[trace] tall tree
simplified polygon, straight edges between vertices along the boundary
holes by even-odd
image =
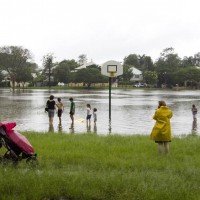
[[[22,83],[24,89],[24,87],[26,82],[32,82],[33,80],[32,71],[33,73],[31,66],[32,65],[27,66],[23,66],[20,70],[21,71],[24,73],[20,73],[19,71],[19,74],[16,79],[16,82],[21,83]]]
[[[194,56],[194,60],[195,66],[199,66],[200,68],[200,52],[196,53]]]
[[[180,85],[185,85],[186,87],[188,82],[195,84],[199,89],[200,83],[200,70],[195,67],[188,67],[186,68],[182,68],[174,73],[174,75],[173,80]]]
[[[48,75],[48,83],[50,89],[51,87],[51,78],[53,63],[53,54],[49,53],[50,54],[45,54],[47,55],[43,56],[43,61],[44,73]]]
[[[124,64],[123,67],[123,76],[122,74],[123,81],[128,82],[129,82],[132,77],[133,77],[133,73],[131,69],[131,66],[126,64]]]
[[[139,68],[142,72],[147,71],[154,71],[155,69],[153,62],[150,56],[142,55],[143,56],[139,56]]]
[[[130,54],[130,55],[124,58],[124,65],[128,65],[133,66],[138,69],[142,71],[143,72],[147,70],[147,71],[151,71],[155,70],[154,67],[153,61],[152,60],[150,56],[146,56],[145,54],[141,56],[141,55],[134,54]]]
[[[89,87],[90,87],[92,83],[100,83],[107,82],[107,77],[106,77],[102,75],[101,74],[100,70],[96,67],[97,68],[93,67],[92,68],[90,67],[86,67],[88,68],[81,69],[77,71],[75,75],[75,79],[74,81],[78,83],[79,81],[79,83],[83,82],[85,84]]]
[[[74,60],[64,60],[62,61],[56,65],[53,69],[53,74],[55,81],[60,82],[68,83],[72,81],[73,74],[72,76],[72,74],[76,67],[77,68],[79,66],[77,62]]]
[[[195,62],[193,57],[192,56],[188,57],[185,56],[182,60],[182,66],[185,67],[190,67],[195,66]]]
[[[158,76],[158,81],[159,85],[163,84],[171,85],[173,81],[173,73],[181,67],[181,60],[178,55],[179,54],[174,53],[174,49],[172,47],[164,49],[159,58],[155,64],[156,69]]]
[[[158,76],[156,72],[154,71],[145,71],[144,74],[144,78],[146,83],[151,84],[156,84],[158,79]]]
[[[87,63],[87,55],[85,54],[81,54],[80,56],[79,54],[78,61],[79,65],[83,65],[83,64]]]
[[[12,83],[13,92],[15,89],[15,83],[19,75],[24,72],[21,69],[24,67],[26,67],[26,63],[31,59],[31,55],[29,50],[24,48],[20,46],[5,46],[0,48],[0,67],[7,72],[9,76]]]
[[[140,66],[139,61],[139,56],[136,54],[132,54],[128,55],[128,56],[124,58],[124,65],[129,65],[133,66],[137,68]]]

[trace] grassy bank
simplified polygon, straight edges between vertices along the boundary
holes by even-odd
[[[156,144],[149,140],[148,136],[101,136],[89,134],[70,135],[46,133],[47,134],[25,133],[26,136],[34,147],[38,155],[39,165],[34,168],[30,167],[22,160],[16,168],[10,165],[0,165],[0,199],[38,200],[42,199],[83,200],[89,199],[96,200],[157,200],[161,199],[180,200],[196,200],[200,199],[200,141],[197,136],[190,136],[180,139],[174,139],[170,146],[170,154],[167,156],[158,156],[157,151]],[[2,148],[0,151],[1,154],[6,150]]]

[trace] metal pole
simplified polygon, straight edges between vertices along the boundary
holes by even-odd
[[[109,121],[111,121],[111,77],[109,77]]]
[[[51,62],[50,58],[48,58],[48,62],[49,74],[49,91],[51,88]]]

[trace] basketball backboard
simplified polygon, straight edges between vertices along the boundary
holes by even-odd
[[[123,66],[121,65],[122,64],[116,61],[111,60],[109,61],[108,61],[103,64],[102,63],[101,69],[101,73],[106,76],[111,77],[115,77],[123,74]]]

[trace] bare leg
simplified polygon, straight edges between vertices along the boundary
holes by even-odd
[[[51,125],[51,118],[49,116],[49,125]]]
[[[168,154],[169,152],[169,142],[165,142],[164,144],[165,150],[165,154]]]
[[[160,155],[162,154],[163,144],[164,143],[158,143],[158,151]]]
[[[70,115],[70,117],[72,121],[72,126],[74,123],[74,116],[72,115]]]
[[[53,117],[51,117],[50,120],[50,125],[53,126]]]
[[[61,127],[61,117],[59,117],[59,124]]]
[[[51,116],[49,119],[49,125],[52,126],[53,126],[53,118]]]

